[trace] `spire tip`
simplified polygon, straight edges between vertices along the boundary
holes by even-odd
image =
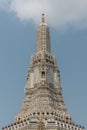
[[[43,14],[42,12],[42,16],[45,16],[44,12]]]
[[[42,15],[42,21],[40,22],[45,23],[45,17],[44,19],[45,14],[43,12]]]

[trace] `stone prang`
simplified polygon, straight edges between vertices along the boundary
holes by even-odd
[[[42,17],[41,22],[37,30],[37,35],[36,54],[33,56],[31,56],[30,66],[29,66],[27,78],[27,82],[25,88],[25,95],[24,99],[23,104],[13,123],[1,129],[4,130],[84,130],[84,127],[81,126],[76,124],[73,122],[71,117],[66,108],[66,106],[64,103],[63,97],[62,94],[62,90],[60,82],[60,72],[57,63],[55,54],[54,57],[51,53],[50,33],[49,28],[45,21],[44,14],[42,14]]]

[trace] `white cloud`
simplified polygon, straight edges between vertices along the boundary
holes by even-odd
[[[47,22],[52,26],[59,28],[68,27],[68,26],[72,26],[76,27],[81,28],[87,27],[87,0],[9,0],[9,7],[10,11],[14,12],[17,17],[22,21],[27,21],[32,20],[36,23],[40,21],[40,17],[42,13],[45,13],[47,18]],[[4,1],[5,6],[7,4],[8,4],[7,0],[0,0],[0,1]]]

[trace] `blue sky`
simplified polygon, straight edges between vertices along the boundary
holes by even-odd
[[[31,53],[35,54],[36,48],[36,33],[37,27],[39,24],[40,19],[40,15],[38,16],[38,20],[34,18],[36,18],[37,14],[32,17],[35,19],[25,19],[24,16],[22,18],[18,17],[17,13],[11,12],[9,13],[6,8],[0,10],[0,129],[4,126],[9,125],[14,119],[16,115],[20,110],[21,106],[23,102],[24,92],[24,87],[26,84],[27,71],[29,66],[30,56],[33,54]],[[47,16],[48,18],[47,20],[50,27],[51,36],[51,40],[52,54],[56,54],[57,60],[58,65],[61,73],[61,83],[63,90],[63,94],[64,100],[68,110],[70,113],[74,122],[80,124],[84,125],[87,130],[87,75],[87,29],[86,25],[81,24],[80,25],[78,21],[70,22],[69,25],[64,23],[60,24],[59,22],[57,25],[55,21],[50,22],[51,18]],[[76,26],[78,22],[79,26]]]

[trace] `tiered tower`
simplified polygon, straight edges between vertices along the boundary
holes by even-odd
[[[23,104],[20,111],[12,124],[4,128],[1,129],[5,130],[84,130],[84,127],[77,125],[74,124],[70,115],[67,111],[66,106],[65,106],[62,94],[62,90],[60,82],[60,72],[56,61],[56,57],[51,54],[50,35],[49,27],[47,25],[45,21],[44,14],[42,16],[41,22],[38,28],[37,33],[37,39],[36,52],[35,56],[32,56],[31,58],[30,65],[28,71],[27,82],[25,88],[25,95]]]

